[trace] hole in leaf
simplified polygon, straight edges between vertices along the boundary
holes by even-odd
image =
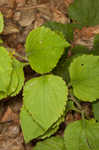
[[[81,66],[84,66],[84,64],[81,64]]]

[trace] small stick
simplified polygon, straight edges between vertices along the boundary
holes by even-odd
[[[30,9],[41,8],[45,8],[45,5],[43,4],[39,5],[37,5],[33,6],[35,5],[31,6],[23,7],[16,8],[16,10],[19,10],[24,9],[22,10]]]

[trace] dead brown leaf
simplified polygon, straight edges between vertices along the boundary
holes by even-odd
[[[73,3],[74,0],[64,0],[64,4],[65,2],[67,9],[71,3]]]
[[[64,23],[62,24],[67,23],[69,22],[69,20],[62,12],[57,9],[54,8],[53,12],[53,16],[52,20],[57,22]]]
[[[15,122],[18,122],[19,117],[18,117],[17,113],[14,113],[9,106],[8,107],[1,120],[1,122],[4,122],[12,120]]]
[[[83,45],[89,47],[91,49],[93,46],[93,42],[95,35],[99,34],[99,24],[98,26],[92,27],[83,27],[81,30],[77,29],[75,30],[74,35],[74,45]]]
[[[17,0],[8,0],[8,6],[12,8],[14,8],[16,1]]]

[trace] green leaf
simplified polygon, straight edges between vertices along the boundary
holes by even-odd
[[[49,21],[44,24],[42,25],[49,28],[57,33],[62,33],[63,34],[65,39],[70,42],[73,41],[74,35],[73,36],[74,29],[77,29],[75,28],[80,29],[81,29],[79,25],[77,24],[64,24],[56,22]]]
[[[68,69],[70,65],[73,60],[74,59],[78,56],[82,55],[83,54],[88,54],[92,53],[92,51],[88,51],[90,50],[86,47],[81,45],[76,45],[75,47],[71,49],[72,54],[71,58],[70,56],[68,59],[66,54],[62,56],[62,57],[57,65],[53,71],[53,73],[60,76],[68,83],[70,82],[69,69]]]
[[[30,32],[27,38],[26,43],[26,53],[29,60],[30,66],[31,64],[32,69],[39,73],[43,74],[51,71],[56,65],[64,51],[64,48],[69,46],[69,43],[67,42],[57,34],[49,29],[44,27],[40,27]]]
[[[13,67],[13,71],[12,72],[10,84],[8,90],[8,95],[12,96],[16,96],[20,91],[21,90],[23,85],[24,85],[24,74],[23,70],[24,64],[20,62],[14,58],[13,59],[12,65]]]
[[[11,65],[12,61],[7,50],[3,47],[0,47],[0,91],[2,92],[6,92],[9,85],[11,75],[12,69],[12,63]]]
[[[78,56],[82,55],[83,54],[88,54],[92,53],[92,51],[88,51],[90,50],[86,47],[81,45],[79,45],[75,46],[75,47],[71,49],[72,54],[71,58],[70,56],[68,59],[66,54],[62,56],[62,57],[57,65],[53,71],[53,73],[62,77],[67,83],[70,82],[69,70],[68,69],[70,65],[70,64],[73,60],[75,58]]]
[[[20,91],[21,90],[24,83],[24,77],[23,66],[25,65],[14,58],[12,58],[12,65],[11,63],[12,67],[12,71],[10,75],[10,79],[7,89],[6,87],[6,91],[4,92],[1,91],[0,94],[0,99],[7,98],[5,97],[12,96],[16,96]]]
[[[15,60],[13,58],[12,65],[13,69],[11,74],[9,87],[8,88],[7,95],[10,95],[15,92],[16,89],[18,85],[18,79],[16,69],[15,63],[14,65]]]
[[[18,94],[22,88],[24,84],[24,79],[25,81],[24,76],[24,70],[23,72],[24,63],[22,63],[19,61],[15,59],[14,60],[14,68],[16,72],[18,80],[18,84],[16,89],[14,93],[10,95],[13,96],[14,96]]]
[[[2,13],[0,11],[0,34],[3,30],[4,26],[4,21]]]
[[[94,26],[99,24],[99,0],[93,0],[95,1],[91,0],[76,0],[72,3],[74,4],[71,4],[68,10],[68,11],[70,18],[76,21],[83,26]]]
[[[52,126],[60,117],[63,113],[65,109],[67,98],[68,91],[64,81],[59,77],[58,76],[50,75],[46,75],[41,77],[31,79],[31,80],[26,83],[24,87],[24,91],[23,93],[24,99],[23,103],[26,108],[32,115],[34,119],[35,120],[41,125],[44,130],[48,130],[48,128]]]
[[[95,118],[98,122],[99,120],[99,100],[98,100],[92,104],[92,108],[94,115]]]
[[[21,110],[20,116],[20,120],[23,133],[26,144],[27,143],[33,139],[37,138],[40,139],[44,139],[51,136],[52,135],[59,129],[59,125],[64,121],[64,115],[60,117],[56,123],[46,131],[35,121],[32,115],[28,112],[24,106],[23,106]],[[28,129],[27,127],[28,125]]]
[[[76,45],[75,47],[71,49],[72,54],[77,56],[78,54],[78,56],[84,54],[91,54],[93,52],[91,51],[86,47],[82,45]]]
[[[90,120],[92,121],[84,120],[80,120],[69,124],[65,130],[64,136],[64,140],[65,146],[67,150],[99,150],[99,123],[95,123],[97,122]]]
[[[40,135],[40,139],[43,139],[51,137],[50,136],[55,134],[59,128],[59,126],[55,126],[57,127],[52,127],[45,132],[41,137]]]
[[[66,40],[71,41],[73,40],[73,26],[70,24],[62,24],[62,23],[47,21],[49,22],[47,22],[44,24],[42,25],[49,28],[54,31],[58,33],[59,32],[63,33],[64,36]]]
[[[1,38],[0,40],[0,44],[3,44],[3,40]]]
[[[66,113],[69,111],[73,110],[79,112],[79,111],[75,106],[73,101],[71,100],[70,99],[67,103],[66,109]]]
[[[94,42],[94,47],[93,45],[94,52],[93,50],[94,55],[99,55],[99,35],[98,33],[95,37]]]
[[[95,37],[94,42],[94,49],[97,49],[99,52],[99,35],[98,33]]]
[[[7,92],[4,92],[0,91],[0,100],[1,100],[7,97]]]
[[[37,143],[37,145],[32,149],[35,150],[65,150],[64,145],[63,138],[60,136],[55,136],[57,137],[52,137],[43,141]]]
[[[84,55],[80,56],[74,59],[70,66],[69,71],[70,75],[71,83],[73,87],[73,91],[75,96],[79,99],[83,101],[87,101],[91,102],[94,101],[99,98],[99,56],[87,55]]]
[[[64,115],[63,115],[58,119],[56,123],[53,124],[52,127],[51,127],[44,133],[45,134],[40,137],[42,139],[49,137],[54,134],[55,134],[57,130],[58,130],[61,123],[64,122],[65,114],[64,112]]]
[[[65,58],[61,59],[56,67],[53,71],[54,74],[59,76],[63,78],[63,80],[65,80],[68,84],[70,82],[69,71],[68,69],[70,64],[72,60],[72,57],[68,57],[70,58]]]
[[[28,112],[24,106],[23,106],[21,110],[20,116],[20,120],[23,133],[26,144],[27,143],[33,139],[37,138],[38,137],[43,134],[44,134],[45,130],[43,130],[41,126],[33,119],[32,115]]]

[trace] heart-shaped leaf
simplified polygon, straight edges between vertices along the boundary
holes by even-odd
[[[75,20],[80,24],[83,26],[94,26],[99,24],[99,0],[93,0],[95,1],[91,0],[76,0],[72,3],[74,4],[71,4],[68,10],[69,15],[71,19]]]
[[[60,123],[64,121],[64,115],[60,117],[56,123],[55,123],[46,131],[42,128],[43,127],[39,125],[41,124],[37,124],[39,123],[35,121],[32,115],[28,112],[24,106],[23,106],[21,110],[20,117],[21,125],[25,141],[27,143],[33,139],[37,138],[40,139],[44,139],[51,136],[52,135],[59,129],[59,125],[62,124]],[[28,129],[27,127],[28,125]]]
[[[9,85],[11,75],[12,69],[12,61],[7,50],[3,47],[0,47],[0,91],[2,92],[6,92]]]
[[[65,150],[63,139],[61,136],[55,136],[57,137],[53,137],[45,140],[37,143],[37,145],[32,149],[35,150]]]
[[[96,121],[90,120],[91,121],[85,120],[80,120],[69,124],[65,130],[64,137],[64,142],[66,149],[67,150],[98,150],[99,148],[99,123],[94,122]]]
[[[27,111],[26,110],[25,106],[24,108],[23,106],[21,110],[20,117],[21,125],[24,137],[25,142],[27,143],[33,139],[37,138],[38,137],[43,134],[44,134],[45,130],[43,130],[41,126],[34,120],[33,119],[32,115]]]
[[[69,46],[69,43],[67,42],[56,33],[47,28],[43,27],[40,27],[30,32],[27,38],[26,43],[26,53],[29,60],[30,66],[31,64],[32,69],[39,73],[43,74],[49,72],[55,67],[57,63],[64,51],[64,48]]]
[[[24,105],[29,112],[30,112],[34,119],[35,120],[38,122],[45,131],[55,123],[60,117],[63,113],[65,109],[67,99],[67,95],[68,93],[67,88],[64,81],[59,77],[58,76],[50,75],[46,75],[41,77],[31,79],[31,80],[26,83],[24,87],[24,91],[23,96],[24,94],[24,102],[23,100]]]
[[[69,69],[70,75],[71,83],[73,87],[73,91],[75,96],[81,100],[85,101],[89,101],[90,102],[94,101],[99,98],[99,56],[87,55],[83,55],[81,56],[80,56],[74,59],[74,60],[71,64]]]

